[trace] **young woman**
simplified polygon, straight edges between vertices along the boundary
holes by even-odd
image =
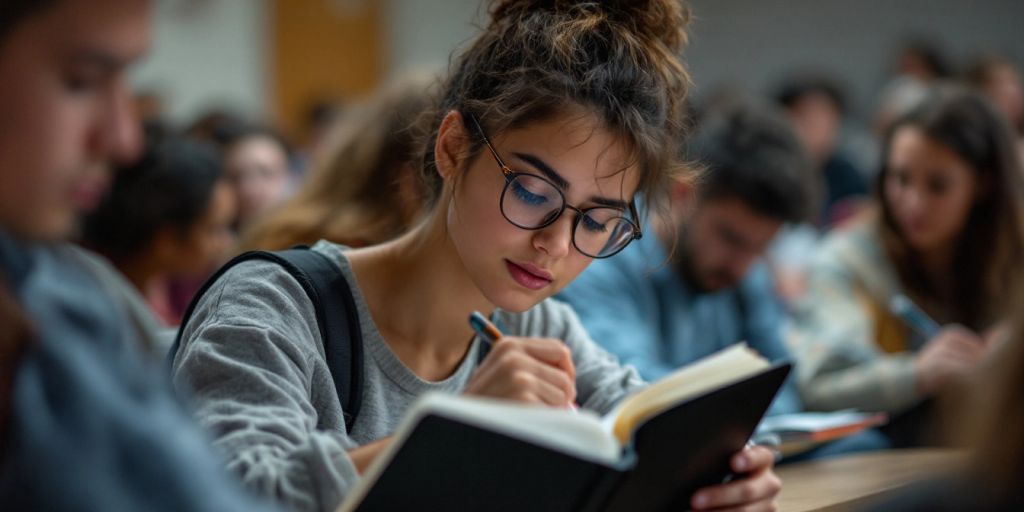
[[[216,149],[199,142],[173,136],[151,138],[143,155],[137,162],[116,172],[111,188],[101,200],[96,210],[84,219],[83,244],[108,258],[143,295],[154,312],[170,327],[180,323],[183,310],[174,306],[170,285],[176,280],[201,279],[224,260],[233,241],[230,227],[235,215],[235,198],[222,172],[222,167]]]
[[[895,123],[886,136],[876,199],[881,208],[879,214],[828,240],[812,267],[808,295],[799,308],[792,333],[793,351],[799,358],[798,380],[806,406],[819,409],[857,408],[902,413],[938,391],[952,379],[973,369],[987,350],[986,333],[998,324],[1008,303],[1007,284],[1015,282],[1024,252],[1024,185],[1010,129],[989,104],[978,95],[956,88],[936,90],[924,104]],[[898,295],[907,296],[940,325],[946,326],[927,339],[890,314],[892,298]],[[923,442],[926,415],[910,414],[894,440],[899,444]]]
[[[239,245],[244,249],[279,250],[324,239],[352,247],[361,247],[388,241],[403,233],[414,223],[422,209],[425,193],[418,177],[417,152],[422,144],[421,135],[414,127],[417,120],[432,104],[436,78],[425,75],[406,79],[382,91],[367,103],[349,108],[331,131],[324,154],[315,161],[310,175],[295,195],[257,221],[244,233]]]
[[[349,431],[323,355],[313,305],[294,278],[277,266],[252,261],[233,268],[206,293],[183,334],[172,368],[176,382],[194,392],[201,422],[214,431],[231,468],[251,486],[303,510],[331,510],[382,448],[414,400],[426,391],[475,394],[559,407],[574,403],[599,412],[608,411],[629,392],[644,385],[632,368],[624,367],[590,340],[569,306],[547,299],[579,275],[594,257],[610,257],[640,236],[634,196],[643,195],[646,204],[660,204],[667,179],[679,167],[672,149],[679,148],[687,77],[680,61],[687,11],[675,0],[593,2],[508,0],[495,3],[490,24],[458,59],[444,88],[424,154],[423,167],[431,195],[431,209],[423,223],[390,243],[354,250],[321,241],[314,249],[335,259],[353,289],[365,351],[362,409]],[[746,477],[696,494],[692,503],[697,509],[749,506],[749,510],[769,510],[781,484],[771,471],[771,454],[761,447],[737,453],[733,467]],[[466,322],[473,309],[493,314],[508,335],[479,363],[480,343]]]

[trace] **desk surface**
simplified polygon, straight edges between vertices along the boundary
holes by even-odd
[[[804,462],[780,467],[775,470],[783,481],[783,489],[777,501],[779,512],[834,511],[856,510],[889,497],[904,487],[950,469],[955,469],[964,456],[956,451],[940,449],[915,449],[911,450],[895,450],[851,455],[837,458]]]

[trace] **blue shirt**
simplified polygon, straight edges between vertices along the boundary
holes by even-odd
[[[774,291],[773,281],[765,264],[757,263],[737,286],[712,293],[694,293],[669,261],[667,253],[658,237],[648,228],[648,234],[611,258],[596,260],[558,296],[572,305],[593,339],[627,364],[634,365],[646,380],[654,381],[682,366],[743,340],[772,362],[790,358],[782,338],[783,308]],[[768,413],[777,414],[798,412],[801,408],[797,392],[792,382],[787,380]]]
[[[64,248],[22,244],[0,230],[0,272],[6,277],[10,291],[30,318],[35,335],[15,371],[11,400],[8,451],[0,465],[0,501],[6,510],[35,510],[258,511],[264,509],[241,489],[240,484],[228,476],[203,435],[172,394],[166,371],[151,366],[140,356],[130,326],[115,301],[104,295],[103,288]]]

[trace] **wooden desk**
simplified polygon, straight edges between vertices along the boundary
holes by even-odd
[[[908,485],[957,467],[964,455],[956,451],[940,449],[914,449],[910,450],[893,450],[852,455],[818,461],[809,461],[780,467],[775,470],[783,481],[783,489],[777,501],[779,512],[834,511],[858,510],[890,497]]]

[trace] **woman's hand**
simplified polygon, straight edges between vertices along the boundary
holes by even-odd
[[[486,396],[559,407],[571,406],[576,399],[575,372],[570,351],[563,341],[549,338],[502,337],[493,347],[468,384],[465,393],[473,395]]]
[[[348,454],[359,474],[363,474],[372,463],[384,450],[392,442],[392,437],[386,437],[354,449],[349,451]]]
[[[736,474],[742,474],[742,477],[731,482],[703,489],[694,494],[691,500],[691,506],[695,510],[733,511],[737,512],[776,511],[774,500],[781,489],[781,481],[772,469],[774,465],[774,455],[769,449],[757,446],[744,449],[732,458],[731,467]]]
[[[920,350],[914,361],[917,389],[924,395],[932,394],[951,380],[963,376],[978,365],[987,350],[984,340],[975,333],[964,327],[957,325],[951,325],[944,328]]]

